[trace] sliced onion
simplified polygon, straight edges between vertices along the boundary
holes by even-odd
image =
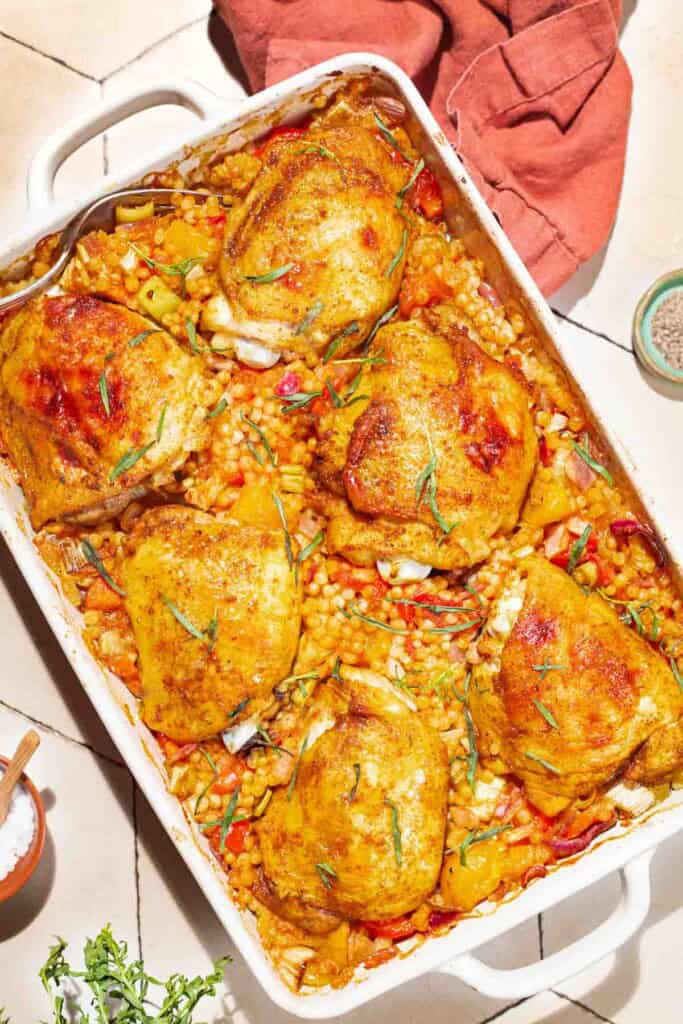
[[[245,365],[255,369],[266,369],[271,367],[277,363],[281,357],[281,353],[273,351],[260,344],[241,338],[236,338],[234,342],[234,347],[236,358]]]
[[[388,583],[397,584],[421,581],[427,578],[432,571],[432,567],[408,558],[397,558],[389,560],[377,560],[376,565],[379,575]]]
[[[225,746],[231,754],[235,754],[245,746],[257,733],[258,722],[254,720],[248,720],[225,730],[222,734],[222,740]]]

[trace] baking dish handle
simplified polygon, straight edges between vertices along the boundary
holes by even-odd
[[[616,908],[605,922],[593,931],[560,951],[531,965],[515,969],[499,969],[488,966],[471,954],[464,954],[437,969],[441,972],[455,976],[486,996],[502,999],[520,999],[554,987],[599,961],[623,945],[642,925],[650,907],[650,864],[654,851],[646,851],[621,869],[621,898]]]
[[[54,179],[60,167],[70,155],[92,138],[130,116],[152,107],[163,105],[178,105],[190,110],[203,120],[207,120],[220,104],[220,99],[199,83],[187,80],[171,83],[153,83],[141,90],[137,89],[118,96],[97,106],[88,114],[79,116],[66,123],[46,139],[33,157],[28,171],[27,184],[28,207],[31,212],[50,206],[54,200]]]

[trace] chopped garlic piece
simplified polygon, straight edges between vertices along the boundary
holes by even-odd
[[[389,560],[377,560],[376,565],[380,576],[388,583],[397,584],[422,581],[428,577],[432,570],[432,566],[423,564],[409,558],[397,558]]]
[[[279,361],[281,354],[273,351],[260,344],[241,338],[236,338],[234,343],[235,355],[239,361],[252,368],[259,369],[266,369],[271,367]]]
[[[230,753],[235,754],[257,733],[258,722],[255,720],[248,720],[226,730],[222,734],[222,741]]]

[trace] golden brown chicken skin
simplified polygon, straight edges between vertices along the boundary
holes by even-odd
[[[338,356],[360,343],[397,297],[409,234],[408,223],[396,207],[396,195],[409,177],[411,168],[398,167],[391,159],[390,148],[378,134],[357,123],[342,123],[309,131],[301,138],[275,140],[266,149],[263,166],[245,201],[229,213],[220,273],[226,299],[208,305],[205,320],[209,327],[261,344],[274,351],[323,352],[335,338]]]
[[[91,523],[117,512],[150,484],[166,482],[191,451],[201,446],[206,433],[205,414],[213,399],[213,389],[198,360],[185,353],[170,336],[128,309],[88,296],[62,296],[35,299],[9,321],[0,338],[0,428],[4,443],[18,469],[35,529],[57,517]]]
[[[509,532],[515,526],[535,463],[537,446],[526,394],[507,367],[493,360],[457,327],[442,336],[420,319],[388,324],[378,332],[372,352],[381,352],[386,363],[372,365],[360,382],[356,393],[370,396],[369,400],[331,411],[320,419],[318,475],[323,488],[339,497],[326,501],[330,522],[327,534],[328,547],[360,565],[371,565],[376,559],[409,558],[443,570],[468,566],[487,556],[493,535]]]
[[[329,680],[317,696],[305,723],[294,783],[276,792],[258,827],[264,874],[260,894],[278,914],[311,931],[328,932],[342,919],[369,920],[390,918],[413,910],[434,890],[441,864],[446,822],[448,771],[446,751],[436,731],[424,724],[385,680],[371,672],[342,668],[343,683]]]
[[[546,814],[558,814],[575,798],[587,795],[623,770],[634,753],[663,727],[677,721],[683,709],[683,696],[665,659],[619,619],[616,611],[597,594],[584,594],[567,573],[535,555],[513,573],[489,617],[480,652],[492,662],[475,667],[469,697],[481,755],[497,758],[505,770],[513,772],[524,782],[529,799]]]
[[[139,519],[131,536],[128,554],[121,569],[126,605],[138,645],[143,719],[150,727],[178,740],[200,740],[215,734],[249,714],[289,672],[298,642],[300,622],[300,587],[288,565],[281,531],[270,531],[228,521],[222,522],[203,512],[178,506],[150,510]]]

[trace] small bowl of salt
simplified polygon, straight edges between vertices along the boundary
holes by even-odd
[[[633,325],[633,336],[635,353],[644,368],[660,378],[683,386],[683,268],[668,273],[657,279],[641,298],[635,311]]]
[[[45,840],[45,811],[39,792],[27,776],[21,773],[12,789],[6,818],[0,827],[0,902],[7,900],[21,889],[33,874],[40,860]],[[12,771],[16,756],[11,761],[0,755],[0,785]],[[30,735],[26,735],[17,753]],[[37,734],[32,734],[38,740]]]

